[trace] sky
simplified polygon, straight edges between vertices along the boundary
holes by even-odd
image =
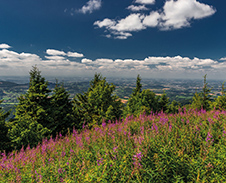
[[[211,79],[226,79],[226,10],[226,1],[220,0],[31,0],[8,0],[0,2],[0,76],[27,76],[33,65],[37,65],[44,76],[62,77],[60,76],[78,77],[92,76],[97,72],[106,77],[136,77],[138,73],[144,78],[179,78],[191,79],[195,78],[202,79],[205,74]]]

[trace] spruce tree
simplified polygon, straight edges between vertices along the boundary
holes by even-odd
[[[221,96],[218,96],[214,101],[211,106],[212,110],[213,108],[217,109],[224,110],[226,109],[226,88],[224,86],[225,81],[224,83],[223,81],[222,85]]]
[[[8,137],[8,131],[9,129],[6,123],[6,118],[9,116],[10,112],[11,111],[7,112],[4,112],[0,106],[0,152],[6,150],[4,151],[8,151],[8,150],[10,147],[10,139]],[[3,101],[4,100],[0,100],[0,105]]]
[[[41,76],[41,73],[37,67],[38,66],[34,66],[30,72],[30,77],[29,88],[27,92],[23,95],[18,98],[19,102],[16,108],[15,119],[13,123],[9,133],[12,140],[16,148],[20,148],[22,145],[25,146],[29,144],[34,146],[35,145],[51,133],[50,129],[52,120],[50,115],[51,109],[51,103],[49,95],[50,91],[51,92],[48,88],[48,83],[45,78]]]
[[[179,104],[175,101],[174,100],[171,104],[169,100],[170,99],[166,96],[165,91],[161,96],[157,96],[154,92],[147,89],[142,90],[141,78],[139,74],[137,77],[136,83],[136,87],[133,91],[123,112],[125,118],[127,115],[131,115],[138,116],[144,113],[149,114],[152,112],[158,112],[162,111],[167,112],[171,112],[175,113],[178,109]]]
[[[130,98],[129,99],[124,111],[124,116],[131,115],[139,116],[140,115],[144,113],[144,112],[148,114],[149,113],[152,111],[156,112],[158,109],[158,98],[155,94],[155,93],[149,90],[142,90],[141,78],[138,74],[136,82],[136,87],[133,91]]]
[[[51,100],[49,94],[51,91],[48,87],[48,83],[49,82],[45,81],[45,78],[41,76],[41,71],[36,67],[38,66],[33,66],[33,68],[30,72],[30,77],[29,88],[27,92],[23,95],[22,95],[18,98],[19,102],[18,107],[17,105],[16,110],[15,119],[22,119],[25,115],[25,114],[37,120],[37,122],[48,128],[50,124],[49,123],[51,120],[49,114],[51,110]]]
[[[141,78],[139,74],[138,75],[136,81],[136,87],[133,91],[132,96],[134,96],[140,93],[141,93],[142,89]]]
[[[164,92],[159,99],[158,104],[158,110],[161,111],[166,112],[168,110],[168,106],[170,102],[169,103],[169,99],[166,94],[165,91]]]
[[[211,107],[212,96],[210,95],[212,88],[210,88],[207,86],[208,84],[206,81],[206,74],[204,77],[204,82],[203,87],[201,92],[199,93],[197,93],[197,91],[193,97],[191,106],[193,106],[191,107],[199,110],[202,109],[209,110]]]
[[[61,132],[62,135],[65,135],[68,131],[68,129],[72,129],[73,127],[72,108],[72,104],[69,98],[70,95],[68,91],[66,91],[62,83],[60,85],[57,80],[56,85],[53,91],[53,95],[51,97],[51,109],[52,123],[51,128],[52,134],[54,137],[57,133]]]
[[[90,127],[94,126],[92,125],[97,125],[101,124],[103,119],[107,120],[105,121],[111,120],[115,120],[119,118],[121,116],[122,112],[123,105],[120,99],[115,95],[113,93],[115,89],[115,85],[107,83],[105,76],[104,78],[99,74],[95,74],[94,78],[90,83],[90,87],[87,92],[85,92],[82,94],[77,94],[73,100],[74,107],[73,105],[73,107],[74,115],[80,119],[80,124],[77,124],[80,129],[85,122]]]

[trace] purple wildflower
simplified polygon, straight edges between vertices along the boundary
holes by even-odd
[[[113,148],[113,151],[116,152],[116,150],[118,147],[117,146]]]
[[[226,136],[226,131],[224,130],[223,132],[223,136]]]
[[[103,120],[102,127],[105,128],[106,126],[106,124]]]
[[[66,154],[63,150],[61,155],[63,158]]]
[[[63,169],[61,168],[58,169],[58,174],[62,174],[63,173]]]
[[[103,158],[99,159],[101,160],[97,160],[97,165],[100,166],[102,164]]]
[[[212,136],[209,131],[206,138],[206,142],[210,142],[209,141],[213,142],[214,140],[212,137]]]

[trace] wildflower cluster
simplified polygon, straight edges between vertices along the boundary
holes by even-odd
[[[60,135],[49,139],[43,139],[42,143],[35,148],[23,148],[19,151],[15,151],[8,154],[2,153],[0,157],[0,183],[15,182],[15,183],[30,182],[148,182],[226,182],[226,167],[225,163],[226,153],[226,111],[220,111],[214,110],[207,112],[204,110],[199,111],[182,109],[178,114],[152,113],[148,116],[142,115],[136,118],[131,116],[121,121],[109,122],[95,127],[90,130],[85,127],[80,133],[74,129],[72,133],[65,136]]]

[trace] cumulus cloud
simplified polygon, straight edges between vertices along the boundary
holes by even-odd
[[[208,17],[212,15],[216,12],[216,9],[209,5],[201,3],[196,0],[167,0],[164,5],[163,8],[156,11],[152,11],[148,14],[140,13],[132,13],[126,17],[118,20],[114,19],[105,18],[103,21],[99,20],[93,23],[100,28],[105,28],[107,33],[106,38],[111,38],[112,37],[116,39],[126,39],[131,36],[132,36],[132,32],[137,32],[145,29],[148,27],[156,27],[162,30],[168,30],[179,29],[190,26],[192,20],[202,19]],[[144,5],[137,6],[132,5],[127,8],[133,11],[137,11],[146,10],[145,4],[152,4],[156,1],[152,0],[136,0],[135,3],[139,3]]]
[[[133,6],[135,5],[131,5],[126,8],[132,11],[141,11],[148,10],[147,6],[146,8],[145,5]]]
[[[0,45],[0,49],[7,49],[12,47],[7,44],[3,44],[5,43],[1,44]]]
[[[143,25],[142,21],[144,18],[144,16],[138,13],[133,13],[126,17],[126,18],[116,21],[108,19],[104,19],[103,21],[98,21],[94,22],[94,25],[96,25],[100,28],[106,27],[105,28],[110,31],[111,34],[115,35],[115,38],[121,39],[125,39],[132,35],[130,32],[143,30],[147,28]]]
[[[89,0],[86,5],[85,5],[78,11],[84,14],[89,13],[93,13],[94,10],[97,10],[101,8],[102,2],[101,0]]]
[[[155,2],[155,0],[136,0],[135,3],[146,4],[154,4]]]
[[[132,14],[128,16],[124,19],[119,20],[117,24],[113,26],[110,27],[112,28],[110,29],[115,30],[119,32],[130,31],[138,31],[146,28],[145,27],[144,25],[143,25],[141,20],[143,19],[143,15],[139,14],[139,13],[135,14]]]
[[[92,63],[93,61],[89,59],[85,58],[81,60],[81,63],[87,64],[88,63]]]
[[[100,28],[107,27],[105,28],[110,28],[110,27],[115,25],[116,23],[116,21],[106,18],[107,19],[105,19],[102,21],[98,21],[94,22],[94,25],[96,25]]]
[[[109,75],[122,77],[128,73],[132,76],[135,74],[140,73],[145,74],[149,77],[153,77],[160,76],[166,74],[172,75],[179,74],[176,76],[182,78],[186,72],[190,76],[194,76],[195,74],[199,77],[202,77],[207,72],[209,76],[214,73],[224,75],[226,66],[225,58],[219,59],[219,61],[207,58],[208,59],[193,58],[177,56],[173,57],[152,57],[150,56],[140,60],[134,59],[121,59],[99,58],[94,60],[87,58],[76,59],[76,61],[70,57],[69,58],[65,52],[66,56],[61,54],[60,56],[58,52],[48,51],[53,55],[49,55],[46,51],[46,55],[44,59],[35,54],[29,53],[19,53],[5,49],[1,49],[0,52],[0,75],[28,75],[29,70],[35,65],[39,67],[42,72],[48,75],[69,76],[73,76],[76,74],[80,75],[93,73],[98,72]]]
[[[219,59],[222,61],[226,61],[226,57],[222,58]]]
[[[46,59],[53,60],[64,60],[65,58],[66,57],[58,56],[45,56]]]
[[[145,17],[143,21],[144,26],[153,27],[154,27],[158,26],[160,18],[161,18],[161,15],[157,12],[152,11],[151,13],[150,11],[150,14],[146,16]]]
[[[163,8],[163,11],[161,24],[162,28],[166,30],[171,29],[181,29],[179,28],[190,26],[190,20],[193,19],[200,19],[213,15],[216,11],[213,7],[203,3],[201,3],[195,0],[179,0],[175,1],[173,0],[169,0],[168,2],[167,0]]]
[[[69,52],[65,53],[64,51],[61,51],[53,49],[47,49],[46,52],[48,55],[51,55],[51,57],[47,57],[46,55],[46,58],[50,59],[48,58],[53,58],[55,60],[54,58],[58,59],[63,58],[62,56],[72,57],[76,57],[78,58],[83,57],[85,56],[81,53],[73,52]],[[59,55],[61,55],[61,56],[60,58]]]
[[[65,52],[53,49],[47,49],[46,52],[48,55],[66,55],[66,53]]]
[[[76,58],[84,57],[84,55],[80,53],[74,52],[68,52],[67,55],[69,57],[78,57]]]

